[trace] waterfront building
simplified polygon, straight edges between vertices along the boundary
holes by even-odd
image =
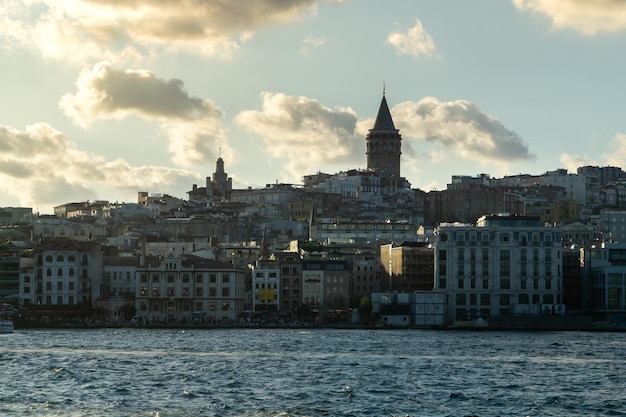
[[[381,266],[379,253],[375,251],[370,251],[364,249],[355,254],[352,259],[352,271],[351,288],[350,292],[351,305],[358,305],[362,297],[369,297],[372,292],[379,292],[381,289]]]
[[[298,309],[302,303],[302,261],[300,255],[296,252],[275,252],[270,257],[271,260],[276,260],[280,266],[280,312],[284,315],[286,320],[290,321],[296,314]]]
[[[426,242],[404,242],[399,245],[391,243],[380,246],[380,262],[382,266],[381,283],[381,288],[386,291],[410,292],[417,291],[431,291],[434,287],[434,251],[431,245]]]
[[[591,299],[591,305],[594,321],[611,321],[622,326],[626,324],[626,243],[605,242],[587,248],[583,248],[585,272],[590,281]]]
[[[475,225],[457,223],[453,224],[447,223],[441,224],[436,230],[434,245],[435,249],[435,289],[445,291],[448,297],[448,315],[453,320],[473,319],[512,315],[525,309],[519,305],[553,306],[563,304],[561,230],[557,227],[542,227],[537,217],[505,215],[482,216]]]
[[[267,317],[264,318],[275,317],[281,305],[280,294],[280,265],[278,261],[272,260],[258,260],[251,265],[252,283],[252,308],[255,315],[258,313]]]
[[[19,301],[20,287],[20,251],[13,243],[4,241],[6,242],[0,242],[0,304],[9,302],[10,303],[15,304]]]
[[[94,242],[80,241],[69,239],[54,239],[56,240],[45,241],[34,249],[34,281],[30,291],[30,296],[24,295],[23,300],[24,304],[41,306],[44,308],[54,306],[74,306],[97,307],[96,301],[100,299],[101,293],[102,258],[101,245]]]
[[[322,254],[312,254],[306,255],[302,261],[302,302],[310,307],[310,311],[316,315],[323,316],[328,310],[338,310],[347,308],[349,304],[350,276],[350,272],[346,260],[341,258],[330,258],[326,252]]]
[[[584,279],[584,271],[582,257],[584,253],[579,245],[572,245],[563,248],[563,303],[566,307],[568,313],[575,314],[583,314],[590,311],[590,300],[587,294],[590,294],[589,281]]]
[[[114,254],[103,256],[101,294],[98,304],[101,312],[99,319],[116,322],[130,319],[132,317],[125,317],[124,308],[130,308],[135,309],[136,279],[136,270],[139,265],[139,258],[132,256],[118,256]]]
[[[196,321],[227,323],[233,323],[240,318],[244,310],[246,270],[237,267],[230,263],[207,259],[192,255],[181,255],[153,258],[142,258],[136,272],[136,301],[137,316],[149,323],[190,323]]]
[[[417,291],[408,293],[388,292],[377,292],[371,294],[372,313],[378,314],[385,325],[400,326],[412,326],[427,327],[442,326],[446,324],[447,312],[446,294],[444,292],[426,291]]]

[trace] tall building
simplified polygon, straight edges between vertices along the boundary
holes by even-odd
[[[211,189],[214,196],[219,197],[224,200],[229,200],[231,196],[232,190],[232,180],[224,170],[224,162],[220,155],[216,163],[216,170],[213,174],[212,179],[207,178],[207,182],[206,184],[207,190]]]
[[[193,184],[192,190],[187,192],[189,196],[189,201],[196,202],[202,202],[219,200],[226,201],[230,200],[232,193],[232,180],[224,170],[224,161],[220,155],[216,162],[216,171],[214,172],[212,177],[206,177],[206,187],[198,187],[197,184]]]
[[[494,215],[481,217],[475,225],[455,223],[445,223],[438,226],[435,237],[435,289],[444,291],[448,297],[448,316],[454,320],[473,319],[515,315],[525,310],[540,313],[539,307],[551,307],[563,304],[563,291],[561,229],[556,227],[543,227],[538,217],[506,215]]]
[[[395,128],[386,100],[384,90],[383,96],[375,122],[374,127],[370,129],[366,137],[367,151],[366,149],[367,161],[367,168],[390,174],[400,178],[401,136],[398,129]]]

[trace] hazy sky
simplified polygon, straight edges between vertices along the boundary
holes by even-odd
[[[417,189],[443,189],[453,175],[489,174],[495,177],[521,173],[538,174],[561,167],[574,171],[583,164],[626,166],[626,108],[621,100],[626,94],[626,0],[356,0],[334,1],[292,0],[125,0],[1,0],[0,17],[0,206],[29,206],[43,213],[51,213],[53,206],[75,201],[96,200],[136,202],[137,192],[164,193],[185,199],[194,182],[201,186],[213,172],[220,151],[235,188],[257,187],[277,181],[300,184],[302,176],[320,171],[330,173],[366,167],[365,138],[380,104],[384,82],[392,117],[403,138],[401,172]]]

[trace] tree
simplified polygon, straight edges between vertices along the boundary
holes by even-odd
[[[372,306],[370,298],[367,296],[363,296],[360,300],[359,307],[358,307],[361,318],[363,320],[367,319],[371,314],[372,310]]]
[[[134,305],[130,304],[125,304],[120,308],[120,312],[124,320],[128,321],[132,319],[136,314],[136,308]]]

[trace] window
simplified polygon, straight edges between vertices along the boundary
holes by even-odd
[[[491,304],[490,295],[489,293],[484,293],[480,294],[480,304],[483,305],[487,306]]]
[[[224,287],[223,289],[222,287],[222,296],[227,297],[231,294],[229,294],[229,289],[228,287]]]
[[[469,299],[469,304],[475,306],[477,303],[477,294],[473,293],[471,293]]]
[[[203,293],[202,288],[196,288],[195,291],[195,295],[198,296],[202,296]]]
[[[465,305],[466,303],[466,294],[464,293],[457,293],[455,298],[456,304],[457,305]]]
[[[216,287],[210,287],[209,290],[209,296],[214,297],[216,296],[217,291]]]
[[[197,274],[196,277],[196,283],[198,284],[202,284],[203,282],[203,276],[201,274]]]
[[[510,304],[510,298],[509,294],[500,294],[499,306],[509,306]]]
[[[64,262],[64,257],[62,255],[58,255],[57,258],[57,262]]]
[[[159,275],[157,274],[153,274],[152,277],[152,282],[154,283],[158,283],[159,281]]]
[[[209,276],[209,282],[212,283],[216,283],[216,275],[215,273],[211,273]]]
[[[224,302],[223,304],[222,302],[222,310],[225,311],[229,310],[229,304],[228,302]]]
[[[222,277],[222,283],[226,284],[229,283],[229,274],[223,274]]]

